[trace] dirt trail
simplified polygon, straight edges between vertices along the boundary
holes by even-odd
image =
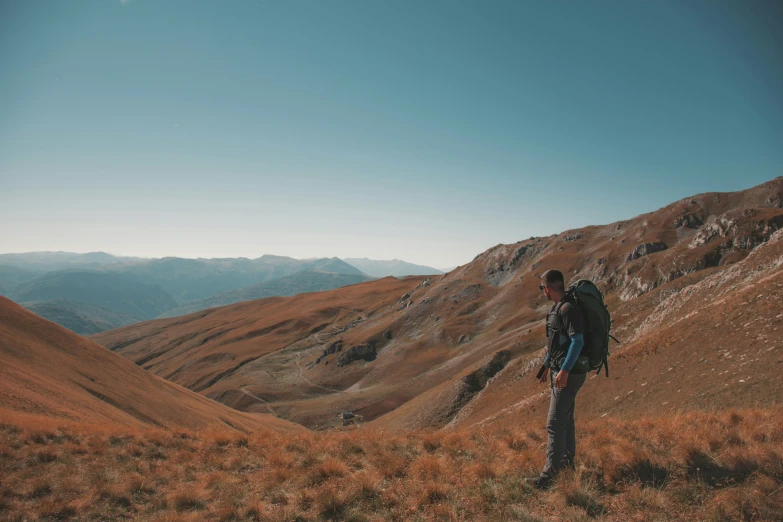
[[[266,407],[267,409],[272,415],[277,416],[275,412],[271,407],[270,403],[264,399],[249,392],[244,388],[246,387],[243,387],[239,389],[247,395],[257,400],[262,402]]]
[[[343,391],[335,388],[326,387],[312,382],[309,378],[304,375],[304,370],[300,364],[301,354],[302,353],[298,353],[295,361],[298,369],[298,378],[313,386],[333,393]]]

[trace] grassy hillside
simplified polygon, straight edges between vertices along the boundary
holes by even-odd
[[[546,434],[541,423],[500,430],[421,432],[391,435],[369,430],[322,433],[281,434],[264,429],[250,434],[211,432],[115,429],[111,430],[49,421],[31,425],[6,420],[0,427],[0,473],[0,514],[11,520],[63,519],[214,520],[306,521],[329,520],[360,521],[432,521],[441,520],[498,521],[598,520],[611,521],[780,521],[783,517],[783,412],[779,408],[661,417],[632,422],[605,420],[577,424],[580,437],[576,472],[563,472],[550,492],[532,491],[523,479],[540,471]]]
[[[371,278],[362,274],[344,274],[321,272],[307,270],[289,276],[269,281],[248,287],[221,293],[206,299],[191,302],[179,307],[167,311],[160,315],[161,318],[180,316],[206,309],[273,296],[291,296],[304,293],[325,291],[370,280]]]
[[[265,412],[270,410],[263,401],[267,391],[255,389],[255,384],[268,379],[275,382],[267,389],[278,397],[293,400],[303,396],[317,397],[322,391],[333,390],[320,383],[311,384],[306,365],[311,365],[313,361],[303,360],[297,364],[303,354],[309,359],[314,353],[298,351],[301,344],[310,342],[313,337],[331,338],[345,324],[360,324],[359,319],[381,312],[398,301],[399,297],[421,282],[416,278],[386,278],[323,292],[286,297],[272,297],[194,313],[181,317],[150,321],[91,336],[95,341],[119,353],[156,374],[216,399],[228,391],[231,401],[223,397],[223,403],[243,408],[250,404]],[[332,417],[332,408],[321,405],[324,414]]]
[[[7,299],[0,296],[0,418],[33,416],[101,425],[105,428],[130,427],[191,428],[222,427],[247,431],[266,426],[282,429],[297,429],[294,425],[267,415],[250,415],[238,412],[148,373],[134,364],[87,339],[45,320]]]

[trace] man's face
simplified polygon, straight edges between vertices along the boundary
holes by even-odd
[[[546,284],[543,280],[540,283],[540,287],[544,293],[547,298],[547,299],[552,300],[551,291],[551,290]]]

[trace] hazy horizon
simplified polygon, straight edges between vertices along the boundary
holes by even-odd
[[[304,257],[299,257],[272,252],[267,252],[252,256],[245,255],[225,256],[185,256],[164,254],[148,256],[113,252],[99,249],[78,252],[73,250],[52,250],[22,251],[12,252],[0,251],[0,255],[13,254],[60,253],[84,254],[103,253],[118,257],[123,257],[143,259],[156,259],[169,258],[192,259],[236,259],[243,258],[252,260],[267,256],[287,257],[299,260],[310,260],[328,258],[336,258],[344,261],[348,259],[365,259],[384,262],[397,261],[426,266],[438,269],[453,269],[469,263],[473,258],[497,244],[492,244],[474,254],[466,261],[459,263],[438,265],[397,257],[382,259],[370,257],[363,255],[352,256],[330,255],[319,255]],[[640,210],[636,215],[617,218],[617,222],[632,218],[656,210],[676,201],[672,200],[660,207]],[[569,229],[564,229],[550,234],[542,234],[523,237],[504,243],[508,244],[534,237],[544,237],[564,232]],[[685,195],[681,199],[707,192],[726,192],[724,191],[704,191]],[[588,223],[582,226],[601,226],[611,224],[612,222],[604,223]],[[742,190],[752,188],[752,186],[744,186],[735,190]],[[763,180],[762,182],[771,180]]]
[[[379,262],[388,262],[399,261],[414,264],[420,264],[403,259],[396,258],[390,259],[375,259],[364,256],[360,257],[320,256],[304,258],[295,258],[294,257],[271,253],[267,253],[254,257],[243,256],[223,257],[187,257],[167,255],[150,257],[142,256],[130,255],[102,250],[97,250],[80,252],[63,250],[37,250],[39,251],[9,252],[0,252],[0,255],[48,254],[73,254],[77,255],[98,254],[107,254],[115,257],[122,258],[144,259],[151,260],[168,258],[189,259],[195,260],[200,259],[245,259],[254,260],[265,256],[282,257],[288,257],[296,260],[303,261],[322,259],[339,259],[343,261],[354,259],[362,259]],[[440,268],[431,266],[431,268]]]
[[[637,4],[615,1],[592,4],[431,2],[382,4],[361,2],[231,3],[133,0],[93,2],[0,2],[0,252],[114,252],[130,257],[255,258],[268,254],[304,259],[318,257],[396,259],[437,268],[462,265],[494,245],[635,217],[696,193],[741,190],[783,175],[783,34],[776,28],[783,12],[780,2],[661,2]]]

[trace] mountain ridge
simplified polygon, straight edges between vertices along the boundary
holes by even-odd
[[[220,293],[205,299],[188,303],[160,314],[157,318],[167,318],[185,315],[202,310],[240,302],[275,296],[285,297],[300,294],[327,290],[359,283],[372,279],[362,274],[342,274],[330,272],[323,272],[309,269],[294,274],[234,290]]]
[[[259,260],[233,259],[190,260],[172,257],[141,262],[130,258],[115,258],[105,253],[77,254],[53,252],[40,256],[34,253],[0,256],[7,262],[16,260],[25,266],[38,267],[31,271],[12,265],[0,265],[0,292],[20,303],[35,302],[39,310],[46,310],[47,317],[60,320],[62,325],[76,327],[79,333],[96,333],[98,325],[117,327],[128,323],[125,319],[108,321],[85,319],[85,315],[96,319],[107,314],[98,310],[87,311],[86,307],[94,306],[141,320],[151,319],[184,306],[188,312],[199,308],[197,302],[204,299],[226,305],[226,295],[216,296],[225,292],[249,293],[253,286],[280,279],[284,281],[267,285],[273,289],[261,295],[289,295],[296,292],[307,292],[334,287],[342,280],[346,284],[368,279],[361,271],[337,258],[320,258],[301,260],[279,256],[262,256]],[[305,275],[285,280],[293,275],[313,271],[340,275],[328,281],[318,281]],[[183,301],[187,296],[206,296],[199,299]],[[108,265],[96,263],[108,259]],[[40,268],[58,268],[46,272]]]
[[[37,315],[56,323],[78,334],[88,335],[143,321],[142,317],[132,316],[104,308],[66,299],[57,298],[52,300],[25,302],[20,304]]]
[[[439,277],[408,277],[392,285],[383,280],[301,297],[264,299],[216,309],[202,316],[193,314],[178,324],[150,322],[93,336],[98,342],[142,364],[151,371],[241,410],[262,411],[270,408],[285,418],[311,427],[328,425],[334,412],[349,409],[364,412],[370,421],[398,408],[398,426],[423,416],[411,400],[441,388],[444,408],[435,424],[451,422],[463,407],[461,396],[470,404],[479,392],[450,385],[472,374],[498,351],[509,350],[509,366],[539,352],[543,342],[543,319],[550,307],[538,289],[537,274],[552,266],[561,269],[568,279],[591,278],[602,288],[615,319],[615,335],[624,341],[654,309],[659,297],[744,260],[756,248],[766,243],[783,222],[781,203],[783,177],[736,193],[707,193],[678,201],[660,209],[630,219],[492,247],[467,264]],[[246,363],[218,370],[203,363],[229,354]]]
[[[374,260],[366,258],[346,258],[342,260],[369,275],[375,277],[385,277],[389,276],[402,277],[412,275],[441,275],[441,271],[432,267],[410,263],[398,259],[388,260]]]
[[[9,294],[15,302],[49,301],[57,299],[65,299],[103,308],[107,308],[133,317],[152,318],[166,310],[176,306],[176,300],[158,285],[144,284],[127,275],[104,271],[80,269],[67,269],[44,274],[19,285]]]

